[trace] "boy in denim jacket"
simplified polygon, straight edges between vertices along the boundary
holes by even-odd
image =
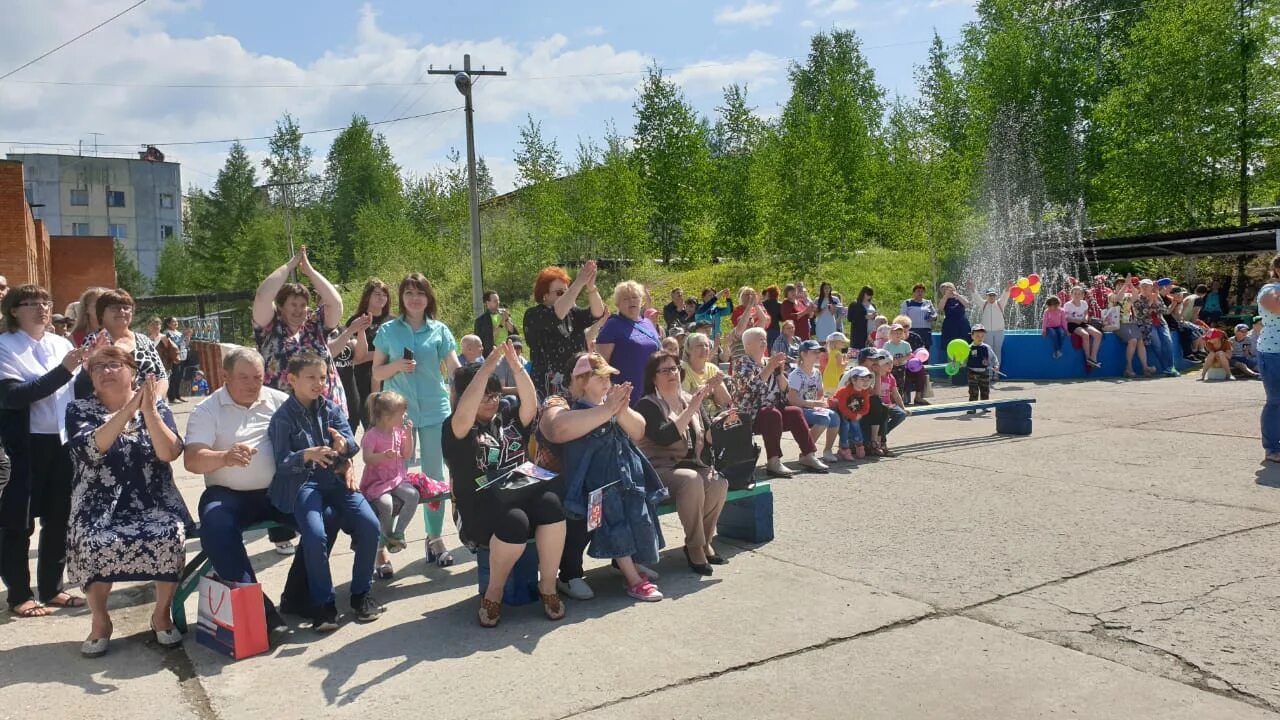
[[[354,548],[351,605],[355,619],[362,622],[376,620],[385,609],[369,595],[380,533],[377,517],[358,488],[358,482],[349,461],[359,450],[343,410],[323,396],[329,379],[326,361],[314,353],[302,353],[289,360],[287,378],[292,391],[290,398],[273,414],[268,430],[277,467],[268,495],[279,511],[294,514],[301,537],[301,551],[307,569],[313,629],[326,633],[339,627],[335,593],[330,571],[324,519],[326,511],[332,514],[340,527],[352,537]]]

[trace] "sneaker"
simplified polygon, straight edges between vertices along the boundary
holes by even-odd
[[[919,406],[923,407],[932,405],[926,400],[921,398],[916,400],[914,404],[915,406]]]
[[[816,457],[815,453],[810,453],[801,456],[798,461],[798,464],[815,472],[820,473],[828,473],[829,467]]]
[[[785,478],[790,478],[795,476],[796,472],[786,467],[782,462],[780,457],[769,459],[766,464],[766,473],[772,477]]]
[[[821,458],[824,463],[832,463],[837,462],[843,459],[839,453],[835,453],[830,450],[825,450]]]
[[[358,622],[371,622],[380,618],[385,611],[385,607],[367,593],[365,594],[351,596],[351,604],[353,615]]]
[[[265,608],[265,621],[268,634],[285,633],[289,632],[291,628],[287,622],[280,613],[274,606],[269,606]]]
[[[280,555],[285,556],[290,556],[295,554],[296,550],[295,544],[291,541],[286,541],[275,543],[275,552]]]
[[[633,586],[627,588],[627,594],[634,599],[645,602],[656,602],[662,600],[663,596],[655,584],[647,580],[643,580]]]
[[[1098,361],[1094,359],[1087,359],[1086,361],[1089,366],[1095,368],[1101,368],[1102,364]]]
[[[335,630],[339,627],[338,620],[338,614],[335,605],[328,605],[316,612],[312,619],[311,628],[318,632],[331,632]]]
[[[582,601],[594,599],[594,593],[584,578],[579,577],[566,581],[557,581],[557,588],[560,593],[573,599]]]

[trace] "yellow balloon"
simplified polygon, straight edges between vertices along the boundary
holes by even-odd
[[[1026,277],[1022,277],[1017,282],[1017,287],[1023,289],[1027,289],[1030,284]]]
[[[1038,294],[1041,288],[1041,284],[1036,282],[1033,286],[1032,284],[1029,289],[1032,294]]]

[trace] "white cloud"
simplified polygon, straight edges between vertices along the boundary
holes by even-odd
[[[607,31],[605,27],[601,25],[597,25],[587,28],[581,32],[583,35],[589,37],[597,37],[605,35]]]
[[[777,2],[767,3],[754,0],[748,0],[745,5],[738,7],[723,7],[716,14],[714,19],[717,24],[748,24],[758,26],[763,26],[771,23],[775,15],[781,11],[781,4]]]
[[[821,14],[826,15],[851,12],[859,8],[859,4],[858,0],[809,0],[808,6],[814,9]]]
[[[368,5],[351,18],[351,41],[306,62],[251,51],[232,36],[210,34],[179,37],[165,31],[169,20],[198,6],[177,0],[154,0],[4,82],[0,81],[0,152],[74,151],[79,140],[92,147],[92,132],[102,133],[103,153],[132,154],[139,144],[270,135],[283,112],[294,114],[304,131],[342,126],[357,112],[374,121],[456,107],[463,104],[449,77],[424,76],[423,85],[409,86],[428,64],[444,68],[468,52],[491,68],[505,66],[508,78],[480,78],[475,90],[478,148],[491,167],[499,192],[510,189],[514,174],[510,161],[512,128],[530,114],[539,119],[579,118],[597,103],[630,104],[651,58],[640,51],[616,48],[609,43],[573,41],[559,34],[525,43],[502,38],[429,43],[383,28]],[[0,68],[11,69],[83,30],[85,20],[103,16],[99,0],[19,0],[17,9],[6,12],[6,43],[0,43]],[[450,147],[464,147],[462,114],[448,113],[378,126],[404,171],[422,175],[439,165]],[[729,82],[745,82],[754,88],[772,85],[785,77],[785,64],[768,53],[754,52],[734,60],[712,57],[668,73],[693,97],[712,98]],[[208,188],[223,164],[229,143],[161,147],[169,159],[183,164],[183,182]],[[319,169],[334,133],[307,135]],[[12,145],[17,141],[66,143],[61,149]],[[265,140],[246,143],[252,157],[260,159],[266,148]],[[72,86],[31,83],[49,80],[108,84]],[[267,83],[297,85],[301,87],[227,87]],[[201,88],[157,87],[175,84],[215,85]]]

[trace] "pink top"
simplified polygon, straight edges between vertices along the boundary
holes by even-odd
[[[360,486],[361,492],[371,501],[391,491],[405,481],[407,470],[405,459],[386,459],[365,465]],[[376,426],[367,430],[361,441],[362,448],[372,453],[383,452],[391,448],[399,454],[408,440],[407,432],[403,427],[396,428],[390,436]]]
[[[1043,330],[1053,327],[1059,327],[1065,330],[1067,329],[1067,323],[1066,314],[1062,309],[1046,307],[1043,314],[1042,325]]]
[[[881,399],[884,405],[889,406],[893,404],[892,400],[893,390],[897,387],[897,382],[892,374],[886,374],[881,378],[880,387],[880,393]]]

